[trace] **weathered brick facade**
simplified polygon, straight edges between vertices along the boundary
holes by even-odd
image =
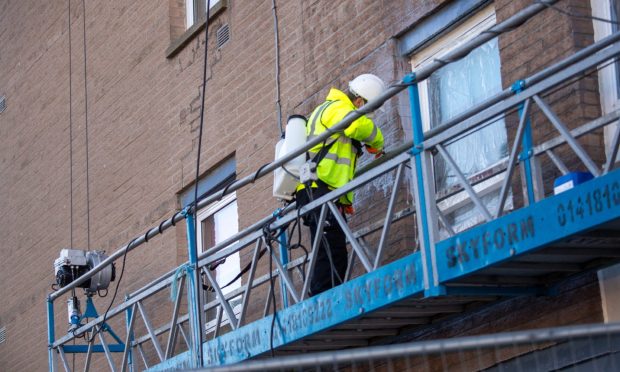
[[[47,369],[45,300],[53,280],[53,262],[62,247],[87,248],[87,205],[90,209],[90,248],[112,252],[179,209],[179,194],[194,184],[205,34],[201,31],[176,53],[166,58],[166,50],[184,34],[183,0],[86,2],[86,59],[88,124],[86,128],[82,2],[70,0],[71,15],[65,2],[41,2],[5,1],[0,4],[0,95],[6,96],[7,109],[0,116],[0,255],[0,327],[6,326],[7,341],[0,345],[0,371],[37,371]],[[436,0],[394,1],[281,1],[276,1],[279,20],[282,116],[309,112],[323,100],[330,86],[342,87],[358,73],[373,72],[389,82],[397,81],[410,70],[408,57],[399,55],[398,37],[449,1]],[[213,17],[209,31],[209,60],[201,172],[206,172],[230,156],[235,156],[237,178],[245,177],[272,159],[279,132],[276,115],[274,35],[271,0],[229,0],[227,8]],[[500,38],[503,83],[505,87],[592,43],[592,23],[573,19],[547,9],[518,30]],[[186,261],[185,230],[182,225],[129,254],[118,299]],[[596,76],[572,84],[569,93],[552,98],[563,118],[575,125],[600,114]],[[541,320],[546,326],[601,320],[600,299],[591,276],[581,291],[561,294],[561,302],[571,303],[576,295],[589,306],[549,306],[551,314]],[[485,328],[473,321],[475,315],[457,332],[436,331],[447,336],[532,327],[531,306],[544,313],[549,300],[532,298],[528,303],[513,301],[512,318],[483,319]],[[271,213],[279,205],[271,196],[272,177],[266,177],[237,192],[240,229]],[[385,104],[385,112],[377,115],[389,149],[411,136],[407,94],[402,94]],[[388,177],[373,182],[357,195],[355,225],[375,220],[373,207],[383,208],[389,194]],[[416,249],[416,235],[412,220],[394,227],[388,257],[398,257]],[[499,22],[532,2],[497,0],[494,4]],[[153,316],[169,317],[170,304],[165,295],[150,307]],[[66,306],[62,301],[56,301],[57,336],[65,332]],[[217,50],[215,31],[226,23],[230,26],[231,40]],[[403,183],[398,208],[412,207],[408,181]],[[264,296],[251,305],[250,320],[262,317]],[[572,11],[589,14],[588,2],[569,0]],[[101,313],[110,301],[110,296],[95,301]],[[73,150],[72,184],[70,180],[70,132]],[[587,139],[587,146],[600,146],[601,137]],[[535,135],[554,136],[546,126]],[[250,259],[251,251],[242,255],[242,266]],[[69,18],[71,29],[71,52],[69,56]],[[90,166],[87,186],[86,160]]]

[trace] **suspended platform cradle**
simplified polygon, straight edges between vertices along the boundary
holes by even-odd
[[[301,216],[315,209],[320,210],[319,226],[323,225],[328,210],[336,211],[333,200],[385,174],[395,174],[385,220],[352,232],[344,219],[338,219],[351,245],[350,262],[359,261],[365,273],[353,278],[349,270],[344,284],[308,299],[306,294],[317,250],[314,245],[308,256],[288,261],[283,249],[278,252],[268,243],[263,230],[278,231],[298,218],[294,204],[279,210],[195,257],[194,207],[187,207],[121,248],[76,281],[48,295],[49,370],[56,370],[59,363],[69,372],[68,353],[86,353],[86,371],[94,352],[104,353],[111,370],[144,369],[155,371],[230,364],[269,354],[272,345],[277,353],[330,350],[369,345],[448,316],[514,296],[546,293],[568,276],[620,262],[620,170],[613,170],[620,140],[620,131],[616,128],[611,147],[612,151],[605,164],[597,164],[576,139],[619,121],[620,111],[613,112],[569,130],[543,98],[548,93],[587,74],[620,55],[620,33],[616,33],[539,72],[434,129],[423,132],[417,84],[445,64],[459,59],[489,40],[515,28],[547,7],[537,2],[436,61],[410,75],[324,133],[293,152],[197,203],[199,209],[266,175],[348,125],[362,115],[373,111],[401,91],[408,90],[414,139],[361,170],[352,182],[300,208]],[[79,327],[75,332],[56,337],[54,302],[116,260],[185,219],[190,254],[189,261],[133,293],[107,313]],[[480,180],[467,179],[445,148],[446,144],[516,110],[520,119],[508,159],[501,164],[502,181],[499,206],[490,211],[475,189]],[[434,155],[442,157],[459,179],[460,186],[485,221],[469,230],[454,233],[440,209],[431,169]],[[541,170],[540,161],[547,156],[563,175],[572,171],[555,152],[559,148],[571,150],[594,178],[556,196],[546,196],[542,186],[552,183]],[[225,295],[207,266],[237,252],[251,252],[251,267],[241,287]],[[384,262],[391,225],[407,216],[415,216],[420,242],[419,250],[396,261]],[[247,308],[257,287],[269,284],[271,278],[278,282],[284,294],[274,319],[268,308],[275,305],[268,300],[262,319],[247,322]],[[169,320],[154,327],[145,301],[158,294],[166,295],[172,285],[176,290]],[[531,134],[533,105],[558,132],[558,136],[537,144]],[[412,168],[414,210],[394,211],[406,166]],[[515,173],[521,174],[526,206],[506,214],[504,208]],[[126,328],[111,346],[105,339],[107,327],[102,324],[125,314]],[[218,298],[207,303],[193,273],[196,267],[206,276]],[[274,271],[257,276],[259,253],[265,248],[273,258]],[[210,324],[210,340],[204,340],[205,324],[198,321],[198,312],[215,311],[217,316]],[[362,236],[381,231],[377,249],[368,247]],[[85,340],[75,336],[104,327],[85,345],[72,345]],[[135,334],[139,317],[145,326],[145,335]],[[450,237],[440,240],[439,227],[449,232]],[[304,281],[293,276],[305,267]],[[184,313],[181,304],[185,298],[190,310]],[[145,351],[148,345],[156,360]],[[239,304],[233,309],[232,298]]]

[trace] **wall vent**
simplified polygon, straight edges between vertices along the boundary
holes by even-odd
[[[4,343],[6,340],[6,327],[2,327],[1,329],[0,327],[0,344]]]
[[[222,25],[217,31],[217,46],[218,50],[220,48],[228,42],[230,38],[230,34],[229,25],[227,24]]]
[[[2,113],[6,108],[6,100],[5,96],[0,96],[0,113]]]

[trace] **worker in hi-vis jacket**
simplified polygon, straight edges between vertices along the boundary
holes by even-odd
[[[316,175],[319,180],[297,185],[296,198],[298,208],[323,195],[346,184],[354,177],[357,157],[362,154],[363,145],[369,153],[379,156],[382,152],[384,141],[381,131],[368,116],[364,115],[354,121],[342,132],[335,133],[326,140],[309,150],[309,159],[316,164]],[[325,102],[315,109],[306,124],[306,133],[309,141],[342,120],[348,113],[361,107],[367,102],[379,96],[385,89],[385,84],[380,78],[372,74],[362,74],[349,82],[348,89],[344,92],[334,88],[329,91]],[[346,236],[329,210],[327,216],[311,280],[309,296],[315,295],[342,283],[347,269]],[[338,199],[336,204],[343,216],[353,213],[353,192],[349,192]],[[304,223],[310,227],[311,239],[313,245],[319,221],[320,209],[315,209],[304,218]]]

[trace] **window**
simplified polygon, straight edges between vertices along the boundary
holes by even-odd
[[[166,58],[173,58],[201,32],[204,33],[204,29],[206,14],[206,8],[207,0],[169,0],[169,7],[170,44],[165,52]],[[210,21],[219,16],[227,8],[228,0],[208,0],[210,9]]]
[[[222,7],[222,0],[185,0],[186,18],[186,29],[188,29],[198,21],[202,18],[204,18],[203,14],[206,14],[206,7],[207,1],[209,2],[210,12],[211,13],[218,10]]]
[[[229,238],[238,232],[238,218],[236,192],[228,195],[221,200],[210,205],[202,209],[198,212],[196,217],[198,221],[197,234],[198,237],[197,242],[200,253]],[[241,287],[241,279],[231,282],[240,272],[240,257],[238,251],[218,263],[212,272],[224,295],[229,293],[236,289]],[[207,316],[207,333],[215,326],[216,311],[210,311]],[[241,305],[240,299],[233,299],[230,304],[236,314],[239,314]],[[216,292],[206,291],[206,303],[213,301],[216,297]],[[224,312],[222,320],[224,323],[228,318]]]
[[[423,124],[425,130],[439,126],[452,118],[502,90],[498,42],[496,38],[480,46],[464,58],[441,68],[420,84],[420,97]],[[474,132],[470,133],[455,140],[445,146],[446,150],[453,158],[465,176],[470,177],[495,167],[506,159],[508,154],[505,121],[501,118]],[[421,50],[416,51],[412,58],[412,66],[414,70],[423,66],[444,55],[456,47],[468,41],[495,24],[495,10],[491,5],[486,7],[446,34],[436,39],[433,43]],[[440,207],[457,232],[481,221],[481,217],[462,192],[441,202]],[[439,195],[447,195],[458,183],[456,175],[442,158],[437,157],[433,160],[436,186]],[[474,188],[488,207],[498,200],[498,190],[504,175],[499,174],[479,184]]]
[[[616,0],[615,1],[611,1],[608,7],[610,11],[610,15],[609,19],[613,21],[614,23],[610,25],[612,33],[616,33],[620,30],[620,26],[618,24],[620,12],[620,1]],[[620,62],[617,58],[612,68],[614,69],[615,77],[613,83],[615,86],[615,97],[617,101],[620,96]]]
[[[615,63],[601,68],[598,73],[599,77],[599,89],[602,111],[605,115],[620,108],[620,61],[617,59]],[[591,0],[592,12],[593,16],[618,22],[620,14],[620,0]],[[594,20],[593,23],[595,41],[600,40],[616,32],[620,29],[619,25]],[[611,144],[617,125],[606,125],[604,134],[606,153],[609,157]]]
[[[197,243],[199,254],[204,252],[234,235],[238,232],[238,216],[236,192],[227,195],[220,200],[200,209],[196,214],[197,228]],[[203,199],[234,181],[236,177],[236,157],[232,155],[224,159],[219,164],[208,171],[198,182],[198,200]],[[225,295],[241,286],[241,278],[224,288],[240,271],[240,259],[239,252],[229,256],[210,271]],[[195,187],[191,186],[179,195],[181,204],[185,207],[194,203]],[[217,311],[208,311],[207,316],[207,332],[213,332]],[[208,304],[217,298],[215,292],[205,291],[203,297]],[[229,303],[237,315],[241,309],[240,299],[236,298]],[[228,318],[224,312],[222,322],[227,322]]]

